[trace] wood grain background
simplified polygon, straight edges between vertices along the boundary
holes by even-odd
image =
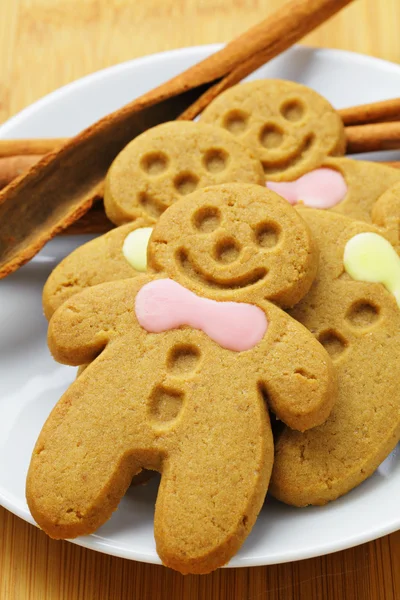
[[[0,600],[229,600],[400,600],[400,532],[363,546],[325,557],[278,566],[218,571],[208,576],[182,576],[165,568],[132,562],[95,553],[64,542],[51,541],[44,534],[0,508]],[[228,40],[263,18],[282,4],[283,0],[0,0],[0,123],[40,97],[62,85],[101,68],[142,55],[179,47]],[[400,0],[358,0],[304,41],[308,44],[353,50],[400,62]]]

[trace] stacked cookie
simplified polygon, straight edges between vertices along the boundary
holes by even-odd
[[[344,159],[344,128],[333,108],[313,90],[286,81],[260,81],[237,86],[217,97],[197,123],[171,122],[148,131],[129,144],[114,162],[107,177],[105,199],[106,213],[119,227],[74,251],[53,271],[44,289],[43,306],[49,320],[49,347],[59,363],[88,366],[65,393],[45,423],[33,453],[27,481],[27,499],[34,519],[53,538],[69,538],[93,532],[109,518],[133,479],[143,468],[158,471],[162,474],[155,515],[155,534],[158,552],[164,564],[185,573],[206,573],[228,562],[251,531],[268,490],[279,499],[294,505],[323,504],[351,490],[374,471],[400,439],[400,391],[393,363],[400,341],[400,259],[393,247],[399,245],[400,172],[388,167]],[[268,411],[285,424],[273,443]]]

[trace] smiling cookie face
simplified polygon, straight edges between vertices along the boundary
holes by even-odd
[[[400,352],[400,259],[386,238],[385,230],[338,215],[302,208],[301,213],[308,222],[320,248],[320,268],[316,280],[307,296],[291,311],[291,315],[310,330],[331,355],[338,378],[338,396],[331,415],[325,424],[299,436],[287,428],[278,438],[271,491],[279,499],[293,505],[324,504],[344,494],[370,476],[396,445],[400,438],[400,397],[398,372],[395,361]]]
[[[228,182],[239,182],[263,184],[264,180],[261,163],[244,144],[218,127],[191,122],[177,121],[163,124],[148,130],[133,140],[117,157],[110,168],[106,180],[104,201],[107,215],[117,226],[141,217],[149,219],[154,223],[168,206],[195,190],[206,186]]]
[[[203,189],[190,196],[190,200],[177,203],[162,216],[150,240],[148,255],[150,271],[166,273],[172,278],[197,293],[218,299],[226,297],[245,302],[257,301],[267,297],[283,306],[293,306],[310,286],[317,268],[317,253],[308,229],[304,222],[288,203],[269,190],[253,185],[227,184]]]
[[[345,152],[345,140],[343,124],[339,116],[327,100],[308,87],[292,82],[280,80],[259,80],[238,85],[226,91],[216,98],[202,114],[201,122],[215,124],[225,129],[252,148],[262,162],[266,178],[277,181],[297,178],[306,172],[319,166],[325,157],[341,155]]]

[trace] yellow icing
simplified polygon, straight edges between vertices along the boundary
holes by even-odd
[[[397,303],[400,308],[400,258],[389,242],[383,237],[375,233],[369,232],[356,235],[347,242],[344,253],[344,264],[346,272],[354,279],[361,281],[381,283],[395,296]]]
[[[146,227],[137,229],[129,233],[125,239],[123,246],[122,251],[126,259],[134,269],[140,272],[145,272],[147,268],[147,250],[148,242],[152,232],[152,227]]]

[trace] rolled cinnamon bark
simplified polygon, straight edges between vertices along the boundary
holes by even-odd
[[[343,109],[338,111],[342,119],[345,126],[360,125],[371,123],[379,123],[391,121],[396,121],[400,120],[400,97],[388,100],[360,105]]]
[[[11,156],[4,158],[0,158],[0,189],[5,187],[17,177],[23,174],[42,157],[39,155],[22,155],[20,156]]]
[[[77,221],[73,223],[70,227],[60,232],[61,235],[96,234],[103,234],[114,228],[115,226],[106,216],[102,199],[100,197],[95,199],[94,203],[91,209],[86,213]]]
[[[11,156],[36,155],[41,156],[59,148],[68,141],[68,138],[37,138],[33,139],[0,139],[0,158],[13,157]]]
[[[400,149],[400,121],[398,122],[391,122],[352,126],[345,128],[347,142],[346,153],[351,154],[385,150]]]

